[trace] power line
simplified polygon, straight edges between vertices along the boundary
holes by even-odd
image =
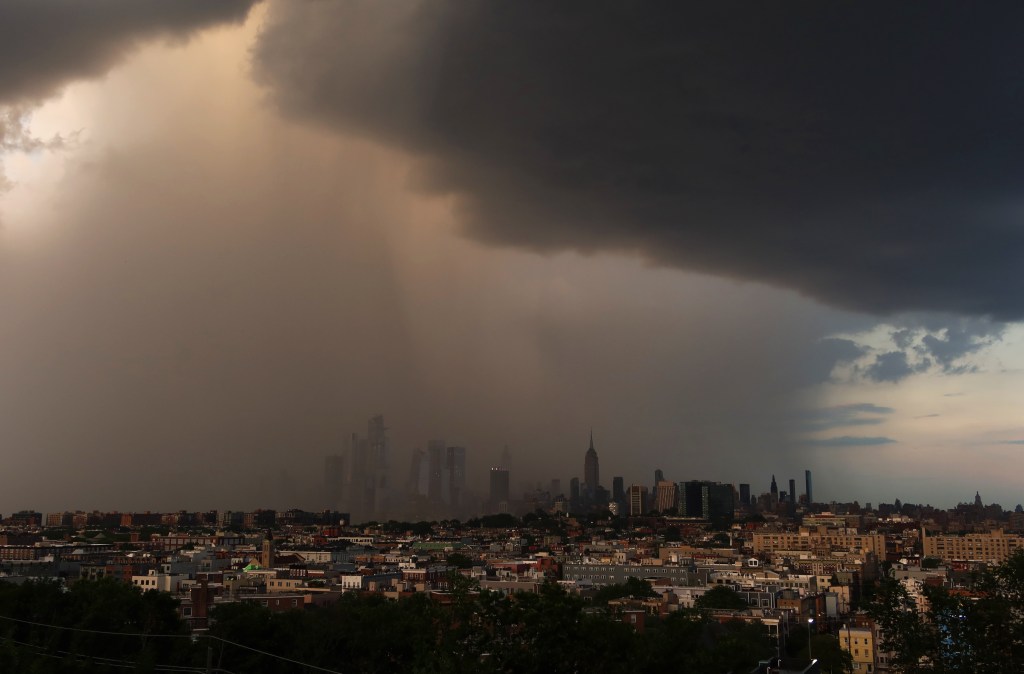
[[[117,632],[48,624],[20,619],[9,616],[0,615],[0,619],[51,629],[65,630],[75,632],[127,637],[162,638],[184,638],[192,640],[202,638],[213,640],[242,649],[251,651],[261,655],[329,674],[343,674],[336,670],[328,669],[265,651],[210,634],[196,635],[144,633]]]
[[[31,649],[39,656],[57,659],[62,659],[69,657],[79,660],[87,660],[110,667],[127,668],[136,668],[139,663],[125,659],[82,654],[56,649],[51,653],[42,646],[21,641],[8,637],[4,637],[5,640]],[[155,664],[151,666],[155,671],[173,673],[173,672],[184,673],[188,672],[201,674],[207,670],[200,668],[183,666]],[[228,670],[217,670],[226,672]]]
[[[0,615],[0,619],[46,628],[64,630],[85,633],[97,634],[128,637],[171,638],[183,638],[192,639],[192,635],[174,634],[136,633],[107,631],[49,624],[30,621],[7,616]]]

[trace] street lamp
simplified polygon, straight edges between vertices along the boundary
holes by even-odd
[[[812,626],[814,622],[814,617],[808,619],[808,652],[809,660],[813,661],[811,649],[811,640]]]

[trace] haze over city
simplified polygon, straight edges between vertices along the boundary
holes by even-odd
[[[304,507],[306,485],[319,485],[324,457],[337,452],[378,413],[386,417],[395,476],[404,477],[410,453],[436,438],[467,449],[468,482],[483,493],[489,467],[510,447],[513,488],[581,476],[591,428],[604,474],[648,485],[656,468],[670,479],[750,483],[756,492],[812,469],[817,499],[921,502],[946,507],[981,495],[1008,508],[1022,501],[1017,476],[1024,447],[1024,287],[1020,187],[1022,157],[1019,18],[963,8],[858,3],[856,10],[811,3],[591,8],[584,14],[551,4],[113,0],[100,4],[12,0],[0,7],[0,510]]]

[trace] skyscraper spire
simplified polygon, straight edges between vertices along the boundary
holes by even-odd
[[[593,496],[599,485],[599,462],[593,441],[593,432],[591,428],[590,437],[590,444],[585,456],[584,482],[589,496]]]

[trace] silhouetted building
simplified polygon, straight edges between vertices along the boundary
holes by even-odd
[[[779,492],[774,473],[772,476],[770,490],[771,498],[773,505],[777,504],[779,501]]]
[[[447,499],[449,504],[452,508],[458,508],[463,505],[466,480],[466,448],[457,446],[447,447],[446,454],[446,467],[448,487]]]
[[[612,499],[618,502],[624,502],[625,498],[624,480],[622,476],[613,477],[612,490]]]
[[[510,485],[509,470],[501,467],[495,467],[490,469],[490,480],[489,505],[491,512],[507,512],[510,493]]]
[[[384,511],[390,495],[389,472],[389,446],[383,416],[379,414],[369,418],[367,439],[370,453],[371,486],[371,494],[372,511],[375,516]]]
[[[590,437],[590,444],[585,456],[584,480],[586,491],[588,497],[593,497],[599,485],[599,462],[593,441],[593,433],[591,430]]]
[[[346,464],[344,455],[330,455],[325,457],[324,474],[324,497],[325,505],[329,508],[339,508],[344,497],[346,477],[345,470]]]
[[[812,491],[812,475],[810,470],[805,470],[805,490],[807,502],[808,508],[814,503]]]
[[[580,479],[575,477],[570,480],[570,511],[578,511],[581,506]]]
[[[430,502],[435,505],[443,502],[448,493],[447,474],[445,465],[446,457],[445,441],[436,439],[428,442],[429,475],[427,496]]]
[[[680,514],[686,517],[702,518],[717,524],[723,524],[731,522],[735,508],[735,494],[732,485],[706,481],[688,481],[679,483]]]
[[[794,504],[798,501],[796,493],[795,479],[790,478],[789,481],[789,491],[788,493],[790,502],[794,503]]]
[[[750,485],[746,483],[742,483],[739,485],[740,503],[745,507],[751,506],[751,498]]]
[[[428,455],[422,450],[417,448],[412,450],[407,490],[410,495],[416,497],[424,497],[428,496],[430,471]]]
[[[630,516],[637,516],[645,514],[647,510],[646,508],[648,497],[648,490],[646,486],[640,485],[631,485],[628,491],[629,513]]]

